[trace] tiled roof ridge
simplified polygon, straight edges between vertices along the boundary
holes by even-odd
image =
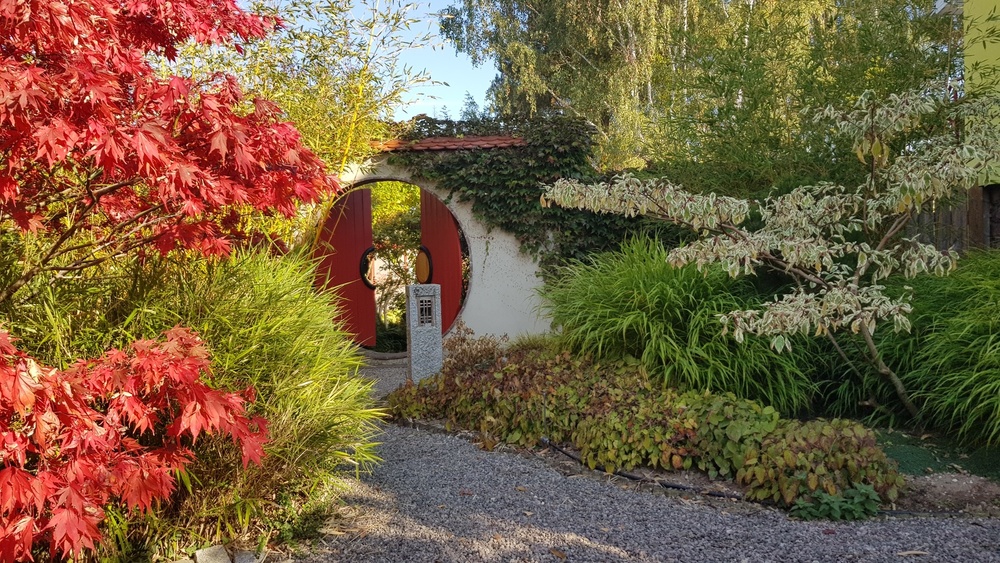
[[[429,137],[422,139],[410,141],[399,139],[381,142],[373,142],[372,146],[382,152],[403,151],[418,151],[465,150],[502,148],[527,145],[527,143],[523,138],[503,135],[471,136],[460,137]]]

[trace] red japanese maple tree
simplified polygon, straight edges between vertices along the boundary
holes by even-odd
[[[322,191],[337,188],[316,156],[303,146],[295,127],[281,120],[281,110],[265,100],[245,100],[233,78],[220,75],[203,84],[179,77],[159,78],[150,63],[150,54],[173,58],[179,45],[187,41],[232,45],[265,35],[277,22],[239,9],[234,0],[0,0],[0,228],[35,232],[46,242],[41,252],[24,257],[22,270],[0,293],[1,304],[39,272],[80,270],[114,255],[152,244],[162,251],[180,247],[223,255],[238,224],[240,208],[292,214],[298,202],[315,200]]]
[[[189,446],[203,433],[229,434],[243,451],[243,463],[260,462],[266,437],[266,421],[245,414],[245,399],[252,399],[250,390],[240,395],[210,388],[201,378],[210,370],[207,349],[193,333],[179,327],[166,332],[164,342],[137,341],[128,353],[114,350],[95,360],[81,361],[66,371],[44,367],[15,348],[7,332],[0,329],[0,544],[0,562],[31,560],[33,548],[48,545],[53,556],[78,556],[85,549],[94,549],[101,536],[98,526],[104,518],[104,506],[113,501],[133,510],[145,511],[175,490],[175,471],[183,470],[194,458]]]

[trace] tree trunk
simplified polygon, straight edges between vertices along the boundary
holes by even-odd
[[[861,331],[863,337],[866,343],[869,355],[880,376],[893,386],[896,394],[900,401],[918,425],[922,425],[922,418],[919,410],[912,401],[909,396],[908,392],[896,373],[884,363],[871,335],[867,327],[862,324]]]

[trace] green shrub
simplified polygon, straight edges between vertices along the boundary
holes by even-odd
[[[831,520],[860,520],[877,514],[880,500],[878,493],[869,485],[859,484],[845,490],[839,495],[831,495],[819,490],[810,499],[804,498],[798,499],[789,511],[792,516],[806,520],[826,519]]]
[[[494,439],[522,445],[535,445],[543,436],[556,443],[568,443],[578,450],[585,465],[611,472],[643,465],[684,470],[696,466],[714,476],[729,476],[748,486],[748,496],[790,506],[801,498],[812,499],[821,491],[834,497],[862,485],[872,486],[882,497],[894,499],[902,482],[893,463],[875,446],[873,434],[859,425],[842,420],[802,422],[782,419],[774,409],[728,394],[689,391],[681,394],[652,382],[638,361],[597,362],[572,357],[568,352],[554,353],[544,346],[503,347],[499,338],[475,339],[460,331],[457,339],[448,340],[449,355],[441,372],[417,385],[405,386],[389,396],[390,411],[400,418],[446,418],[448,424],[481,432],[486,443]]]
[[[578,413],[571,411],[559,418],[570,420],[571,424],[566,432],[571,443],[579,449],[583,460],[591,469],[599,467],[609,472],[621,469],[629,470],[640,465],[678,469],[690,468],[693,460],[690,441],[693,425],[677,398],[676,390],[653,386],[636,366],[618,363],[601,366],[584,366],[582,377],[573,378],[568,390],[569,399],[577,399]]]
[[[674,268],[668,264],[666,249],[655,240],[639,237],[630,240],[617,252],[598,255],[590,263],[575,262],[563,268],[542,290],[546,311],[561,330],[563,339],[574,350],[606,361],[635,357],[661,386],[700,391],[729,392],[770,405],[786,414],[798,412],[808,405],[814,390],[810,370],[815,364],[806,345],[795,346],[791,353],[779,354],[770,349],[767,340],[749,337],[742,345],[725,334],[718,318],[720,314],[753,306],[753,301],[759,298],[747,282],[732,279],[718,268],[699,273],[694,267]]]
[[[179,324],[196,330],[212,352],[215,384],[230,389],[256,388],[258,398],[253,412],[268,419],[270,439],[263,467],[242,470],[238,452],[225,440],[200,439],[196,445],[198,460],[190,469],[190,482],[197,492],[176,506],[164,507],[155,518],[120,523],[130,539],[166,555],[166,543],[185,548],[222,537],[248,539],[295,519],[300,508],[332,492],[334,472],[345,467],[355,468],[376,461],[372,440],[380,414],[370,395],[371,383],[356,375],[362,361],[348,335],[333,320],[337,312],[332,296],[313,290],[313,270],[308,261],[291,255],[277,258],[264,254],[237,252],[229,260],[150,259],[111,265],[90,276],[51,286],[41,284],[34,300],[10,313],[12,332],[21,336],[26,348],[57,365],[151,335]]]
[[[668,461],[671,451],[661,446],[677,433],[665,423],[670,411],[659,398],[676,395],[672,390],[654,389],[640,370],[620,362],[602,365],[571,357],[568,352],[554,353],[549,346],[513,346],[503,349],[503,340],[494,337],[472,338],[467,329],[461,329],[446,341],[447,356],[441,373],[416,385],[401,388],[389,396],[389,409],[395,416],[406,418],[444,418],[451,424],[498,437],[504,441],[524,445],[534,445],[543,437],[556,442],[571,442],[579,447],[586,463],[592,467],[601,466],[609,471],[649,463],[657,464],[665,450]],[[621,425],[608,423],[615,418],[621,421]]]
[[[758,446],[777,426],[780,416],[772,407],[763,407],[752,401],[740,400],[731,394],[718,395],[689,393],[683,399],[687,407],[687,414],[698,422],[693,439],[694,450],[699,458],[698,467],[714,478],[719,475],[732,478],[743,465],[750,449]]]
[[[445,418],[451,424],[500,437],[507,441],[524,445],[533,445],[543,436],[563,440],[560,421],[551,420],[547,415],[550,397],[541,391],[547,385],[558,387],[569,380],[568,374],[575,363],[565,354],[543,359],[537,351],[528,348],[504,350],[505,338],[491,337],[473,338],[471,330],[459,324],[444,343],[446,355],[441,372],[414,385],[403,386],[388,397],[389,409],[398,418]]]

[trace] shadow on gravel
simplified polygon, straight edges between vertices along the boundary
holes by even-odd
[[[647,492],[613,482],[563,475],[538,459],[497,452],[486,452],[457,437],[386,425],[379,453],[385,461],[360,481],[350,480],[351,489],[341,498],[351,508],[350,516],[331,522],[324,536],[301,561],[312,563],[353,562],[402,562],[413,563],[494,561],[587,562],[708,562],[731,561],[774,562],[896,562],[910,560],[952,562],[1000,562],[1000,519],[938,518],[880,519],[849,523],[795,521],[775,510],[740,511],[735,504],[701,502]]]
[[[456,533],[453,526],[429,524],[423,520],[400,513],[397,497],[363,483],[357,483],[351,493],[342,497],[342,501],[353,508],[351,516],[330,521],[324,531],[332,538],[349,534],[354,540],[321,542],[310,561],[339,561],[341,557],[363,556],[366,560],[403,561],[509,561],[565,560],[573,553],[586,553],[589,560],[614,561],[652,561],[643,553],[632,553],[606,542],[609,534],[625,532],[625,526],[599,526],[597,531],[600,537],[589,537],[572,532],[534,525],[529,521],[536,515],[529,509],[512,518],[498,518],[480,511],[463,512],[469,531]],[[478,495],[469,491],[460,491],[458,496],[467,498],[462,504],[474,504]],[[430,512],[447,510],[449,506],[442,505],[430,508]]]

